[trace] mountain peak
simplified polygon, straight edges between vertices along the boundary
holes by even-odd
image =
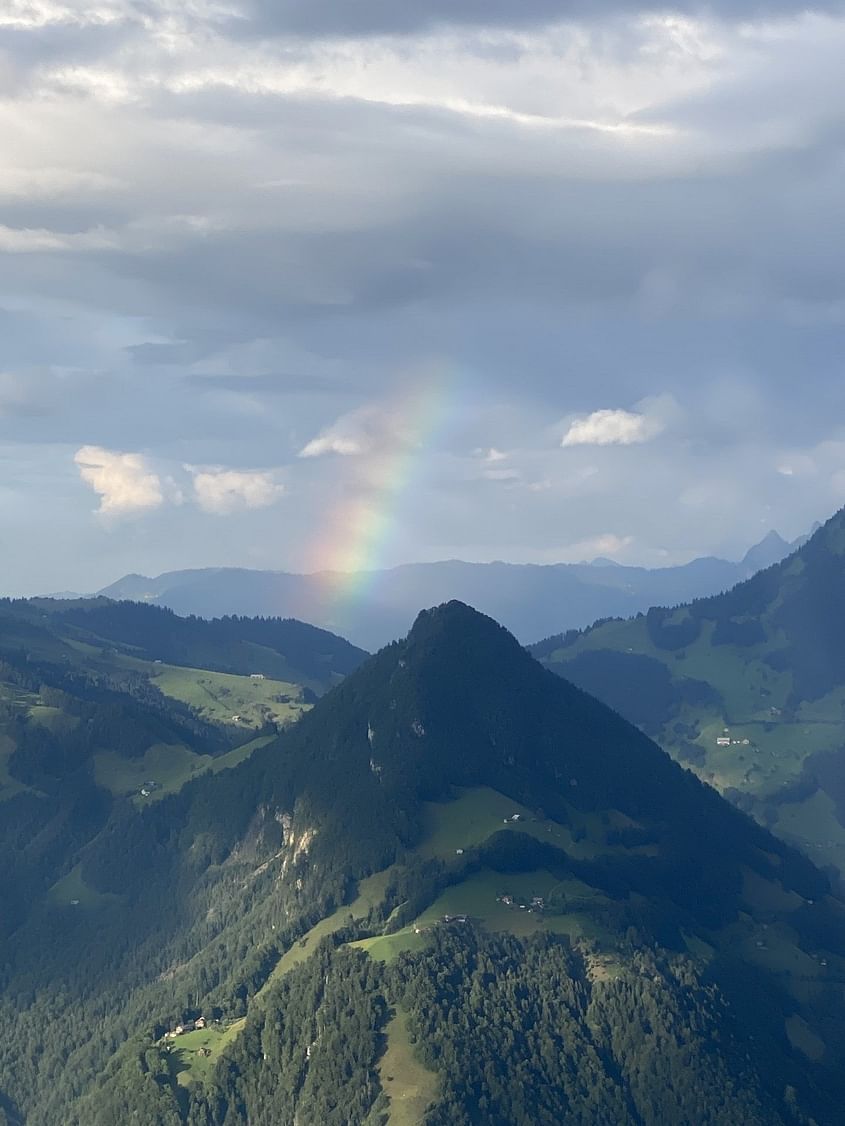
[[[406,652],[416,666],[444,663],[448,665],[464,662],[489,671],[495,666],[504,667],[523,656],[523,648],[512,634],[492,618],[464,602],[454,599],[419,613],[404,643]]]
[[[426,633],[433,629],[447,629],[482,628],[491,629],[505,633],[507,632],[492,618],[459,599],[451,599],[443,603],[420,611],[408,636],[409,640],[422,633]]]
[[[746,553],[741,562],[751,572],[761,570],[781,561],[790,551],[792,547],[778,532],[772,528],[760,542],[752,546]]]

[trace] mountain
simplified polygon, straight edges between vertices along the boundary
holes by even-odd
[[[633,619],[603,622],[588,630],[553,637],[532,647],[532,652],[550,668],[596,695],[651,735],[676,758],[820,863],[845,874],[845,743],[842,732],[845,699],[845,511],[840,511],[791,555],[723,594],[667,609],[653,609]],[[754,564],[780,554],[781,544],[766,541],[755,550]]]
[[[341,596],[350,578],[328,573],[309,575],[222,568],[170,572],[154,578],[131,574],[100,592],[109,598],[138,600],[166,606],[181,614],[215,617],[224,614],[294,616],[338,632],[371,651],[406,632],[419,606],[440,604],[451,599],[467,600],[495,618],[526,642],[554,631],[585,626],[602,617],[631,615],[657,604],[673,604],[727,589],[759,569],[786,556],[794,547],[772,532],[737,564],[710,557],[698,559],[684,565],[653,570],[620,565],[599,558],[592,563],[548,565],[478,564],[455,561],[407,565],[367,574],[353,600]]]
[[[233,768],[201,775],[158,801],[114,806],[98,834],[72,854],[77,902],[43,894],[1,951],[0,1105],[29,1125],[108,1126],[121,1121],[194,1126],[372,1126],[376,1123],[479,1124],[568,1123],[629,1126],[836,1124],[844,1095],[845,906],[818,869],[681,767],[615,712],[540,666],[502,626],[454,601],[419,615],[410,634],[360,665],[298,720]],[[26,802],[11,796],[19,839],[26,841]]]
[[[234,619],[211,621],[184,619],[160,608],[102,600],[67,603],[4,600],[0,602],[0,890],[4,906],[0,919],[0,937],[27,919],[31,905],[46,896],[65,901],[78,898],[78,854],[94,840],[117,808],[159,801],[201,773],[232,768],[308,708],[318,696],[359,664],[365,655],[339,638],[298,622]]]
[[[743,558],[741,565],[749,575],[779,562],[800,546],[805,540],[797,541],[793,544],[788,544],[776,531],[772,530],[757,544],[751,547]]]

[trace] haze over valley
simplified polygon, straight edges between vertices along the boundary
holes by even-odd
[[[218,568],[166,573],[154,579],[131,574],[98,592],[109,598],[136,600],[169,607],[178,613],[212,617],[229,614],[294,616],[336,631],[371,651],[407,633],[420,606],[434,605],[459,597],[500,621],[524,642],[535,641],[552,628],[563,631],[588,625],[600,618],[626,616],[656,605],[671,605],[726,589],[771,563],[778,562],[807,539],[803,536],[790,545],[773,531],[735,563],[707,556],[681,566],[654,570],[624,566],[602,558],[588,564],[524,565],[501,563],[475,564],[458,561],[406,565],[388,571],[305,575]]]

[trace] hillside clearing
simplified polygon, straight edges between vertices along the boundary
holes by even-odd
[[[388,1126],[419,1126],[423,1122],[426,1108],[437,1096],[439,1088],[438,1077],[422,1065],[417,1058],[410,1040],[406,1012],[397,1008],[386,1029],[387,1047],[377,1066],[382,1086],[390,1101],[388,1112]]]
[[[205,1083],[210,1079],[221,1054],[227,1045],[233,1042],[245,1024],[245,1017],[225,1025],[210,1024],[206,1028],[185,1033],[172,1043],[167,1054],[171,1072],[181,1086],[187,1086],[194,1082]]]
[[[270,722],[280,726],[295,720],[308,706],[303,699],[301,686],[285,681],[215,672],[203,669],[162,664],[151,666],[151,680],[162,693],[189,705],[203,718],[210,722],[232,726],[259,728]]]

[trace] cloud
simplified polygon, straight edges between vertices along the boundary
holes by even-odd
[[[634,542],[633,537],[629,535],[620,536],[614,533],[604,533],[595,537],[572,546],[571,550],[576,553],[589,555],[594,554],[613,557],[620,554]]]
[[[77,451],[74,458],[82,479],[101,497],[97,512],[105,516],[118,516],[158,508],[165,501],[159,476],[150,470],[144,457],[137,453],[124,453],[93,445],[85,445]]]
[[[233,12],[228,8],[222,22],[231,34],[257,37],[269,35],[346,36],[410,35],[426,28],[471,26],[528,28],[568,21],[594,24],[611,18],[651,11],[699,14],[703,6],[698,0],[676,0],[671,5],[657,2],[642,4],[634,0],[569,0],[564,4],[559,0],[522,0],[517,5],[511,0],[383,0],[366,0],[353,4],[346,0],[244,0]],[[741,4],[736,0],[711,0],[709,7],[725,19],[748,20],[762,11],[787,14],[805,9],[803,0],[772,0]],[[836,9],[837,0],[816,0],[814,7],[820,10]]]
[[[797,11],[791,0],[673,0],[669,7],[615,0],[407,0],[261,0],[131,3],[126,0],[11,0],[0,15],[0,294],[2,487],[25,515],[7,519],[7,536],[22,545],[7,561],[7,590],[104,584],[122,571],[220,563],[299,567],[298,545],[313,542],[315,519],[355,492],[371,495],[397,447],[412,449],[416,422],[393,396],[401,374],[441,359],[451,372],[441,428],[414,450],[414,490],[397,509],[390,562],[449,557],[548,559],[609,529],[636,535],[625,559],[744,552],[762,522],[793,536],[837,502],[828,485],[845,460],[818,458],[818,471],[801,470],[800,452],[815,449],[845,411],[840,339],[845,310],[845,266],[830,232],[841,218],[843,131],[829,93],[840,86],[845,18]],[[87,443],[145,454],[162,495],[154,536],[140,536],[131,521],[103,536],[68,454]],[[296,496],[281,522],[210,480],[206,504],[240,507],[238,536],[221,537],[183,465],[206,474],[289,463],[282,479]],[[597,406],[650,420],[595,445]],[[662,390],[684,405],[680,422],[645,398]],[[698,507],[678,501],[696,481],[717,483]],[[657,417],[667,437],[629,449]],[[67,525],[61,559],[49,550],[50,528]],[[485,470],[522,475],[514,487],[484,479]],[[176,510],[171,474],[186,496]]]
[[[299,458],[315,458],[330,454],[342,456],[361,456],[403,440],[408,429],[399,412],[387,407],[370,405],[342,416],[329,426],[322,430],[299,451]]]
[[[507,460],[508,454],[494,447],[490,447],[486,449],[477,447],[474,451],[475,456],[482,458],[486,463],[495,463]]]
[[[561,447],[588,445],[606,446],[611,445],[629,445],[647,442],[662,431],[664,425],[660,419],[642,414],[619,409],[602,409],[572,421],[561,441]]]
[[[251,510],[265,508],[277,502],[284,493],[284,486],[275,481],[272,473],[264,471],[244,471],[225,469],[203,469],[185,466],[193,475],[193,484],[196,501],[203,511],[218,515],[227,515],[239,510]]]
[[[365,452],[366,446],[356,438],[343,436],[330,430],[309,441],[300,451],[299,456],[305,458],[319,457],[331,453],[343,456],[356,456]]]

